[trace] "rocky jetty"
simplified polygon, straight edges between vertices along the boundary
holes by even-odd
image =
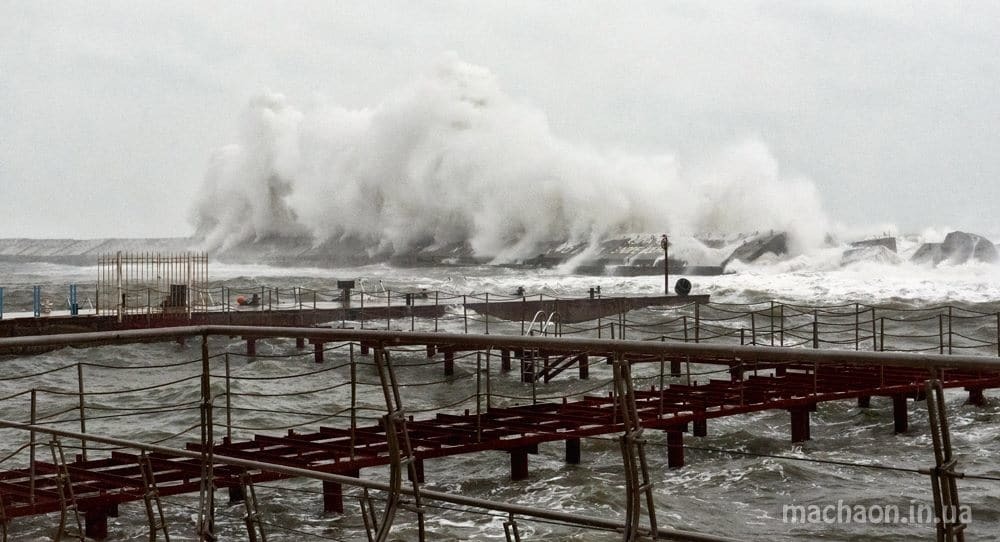
[[[992,242],[982,236],[965,232],[957,231],[948,233],[943,243],[925,243],[914,253],[911,259],[914,263],[938,265],[943,262],[953,265],[957,265],[973,261],[992,263],[997,261],[1000,257],[996,248]]]
[[[747,263],[751,263],[765,254],[770,253],[777,255],[782,255],[788,252],[787,235],[785,232],[771,233],[759,236],[746,242],[738,248],[720,264],[723,269],[732,261],[737,260]]]
[[[851,245],[852,248],[859,248],[881,246],[894,253],[898,252],[897,247],[897,241],[895,237],[881,237],[883,238],[869,239],[860,241],[852,242]]]
[[[840,265],[845,266],[860,263],[871,263],[890,264],[895,265],[901,263],[902,260],[896,252],[885,245],[879,244],[872,244],[850,249],[844,252]]]

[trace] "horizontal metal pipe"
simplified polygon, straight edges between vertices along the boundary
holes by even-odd
[[[420,489],[420,496],[427,499],[459,505],[514,514],[514,515],[562,522],[580,526],[620,531],[625,528],[624,523],[614,520],[573,514],[547,509],[494,501],[435,491]],[[212,454],[213,462],[239,467],[277,473],[294,477],[308,478],[382,491],[391,491],[390,484],[347,476],[221,455]],[[0,419],[0,427],[28,431],[32,431],[74,439],[84,439],[88,441],[181,457],[200,460],[204,457],[199,452],[98,435],[90,433],[85,434]],[[666,528],[658,528],[657,535],[668,540],[699,542],[736,542],[736,539]],[[413,495],[413,490],[404,486],[402,492],[409,495]]]
[[[917,368],[944,368],[1000,370],[1000,358],[989,356],[949,355],[914,353],[875,352],[759,346],[739,346],[673,342],[593,339],[557,337],[406,332],[305,327],[251,326],[232,326],[211,325],[70,334],[28,336],[0,339],[0,347],[57,346],[173,339],[203,335],[239,336],[257,338],[280,337],[303,337],[331,342],[344,341],[365,342],[389,346],[427,344],[474,347],[541,349],[552,351],[648,354],[670,356],[690,356],[702,363],[711,363],[711,358],[752,362],[801,362],[823,364],[877,365]]]

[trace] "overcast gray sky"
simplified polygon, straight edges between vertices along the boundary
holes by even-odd
[[[188,218],[213,150],[234,140],[245,105],[260,92],[280,92],[299,105],[320,99],[353,108],[370,107],[425,72],[447,51],[492,71],[507,94],[545,112],[554,133],[578,145],[639,153],[669,153],[699,159],[722,147],[750,138],[767,144],[783,171],[814,181],[830,218],[849,225],[893,223],[905,231],[944,226],[1000,234],[994,215],[1000,196],[1000,53],[1000,3],[844,2],[391,2],[236,2],[232,3],[103,1],[59,2],[0,0],[0,237],[182,236],[192,232]]]

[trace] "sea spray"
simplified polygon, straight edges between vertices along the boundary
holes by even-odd
[[[544,112],[508,97],[490,71],[447,55],[430,73],[369,108],[353,110],[329,103],[301,110],[279,94],[266,94],[250,101],[238,142],[216,151],[192,216],[204,248],[212,251],[272,237],[309,237],[317,244],[330,241],[365,247],[369,255],[400,255],[428,247],[468,246],[476,256],[500,263],[535,256],[544,248],[560,243],[593,244],[611,236],[642,232],[666,232],[683,235],[718,232],[788,231],[793,252],[820,244],[828,224],[813,183],[785,177],[765,145],[754,140],[721,150],[718,155],[683,166],[671,152],[644,156],[617,151],[601,151],[553,135]]]

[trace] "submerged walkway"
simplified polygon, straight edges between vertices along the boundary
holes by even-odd
[[[0,347],[51,344],[81,344],[141,340],[182,336],[305,337],[317,344],[349,341],[363,346],[388,363],[387,347],[425,345],[429,355],[475,349],[508,360],[512,356],[522,364],[522,380],[539,379],[534,365],[546,354],[574,364],[585,379],[591,358],[620,363],[669,363],[672,375],[690,374],[692,365],[719,366],[728,378],[636,389],[632,395],[641,428],[665,431],[668,467],[684,466],[684,432],[705,437],[710,419],[775,409],[789,411],[790,440],[800,442],[810,439],[809,414],[821,402],[851,399],[866,407],[873,396],[892,399],[895,432],[907,431],[907,399],[921,399],[932,369],[945,387],[969,389],[971,402],[983,400],[983,390],[1000,387],[1000,364],[993,358],[756,347],[739,347],[635,341],[390,332],[304,328],[293,329],[208,326],[202,327],[71,336],[0,339]],[[424,461],[464,454],[497,451],[509,453],[511,478],[517,480],[529,477],[528,457],[544,442],[564,442],[567,463],[581,462],[580,438],[623,433],[623,399],[612,393],[505,407],[486,406],[477,412],[439,410],[435,415],[410,417],[405,424],[418,481],[422,478]],[[158,493],[165,496],[198,491],[213,454],[303,469],[358,477],[362,469],[397,463],[384,423],[357,426],[299,429],[282,434],[257,434],[248,440],[210,439],[189,443],[187,449],[203,454],[203,460],[157,453],[147,455]],[[64,485],[60,463],[36,458],[31,467],[0,471],[0,500],[4,520],[65,510],[70,488],[77,508],[85,514],[89,535],[99,537],[106,535],[108,517],[116,515],[118,504],[143,500],[150,486],[143,478],[139,453],[116,451],[102,458],[68,460]],[[238,497],[244,470],[220,463],[212,469],[215,487],[228,487]],[[343,490],[340,484],[323,481],[324,511],[343,512]],[[248,473],[255,483],[287,476],[261,468]],[[207,376],[208,351],[203,348]]]

